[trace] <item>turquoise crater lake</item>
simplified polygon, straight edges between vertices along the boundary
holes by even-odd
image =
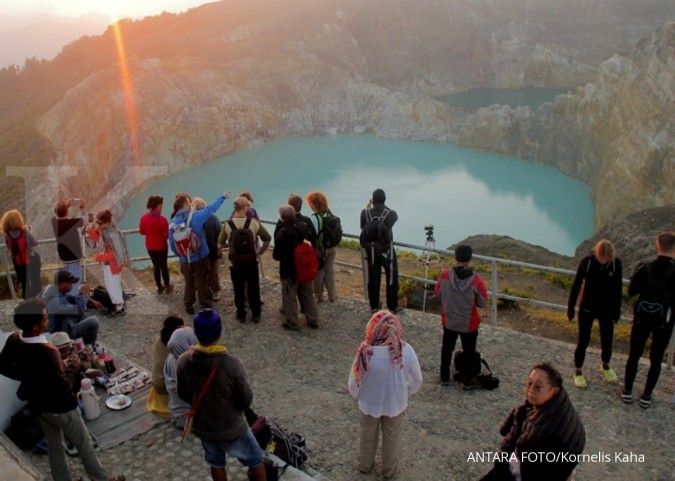
[[[535,164],[513,157],[460,148],[451,144],[389,140],[359,135],[333,136],[283,139],[253,147],[156,181],[135,196],[120,225],[125,228],[136,227],[149,195],[161,195],[165,198],[164,214],[169,217],[175,192],[186,191],[209,202],[224,191],[237,192],[249,189],[255,196],[255,207],[263,219],[277,219],[277,209],[292,191],[303,195],[316,188],[327,194],[332,211],[341,218],[344,231],[359,234],[359,213],[370,198],[373,189],[380,187],[386,191],[388,205],[399,213],[399,220],[394,231],[396,240],[424,245],[424,225],[434,224],[437,247],[446,247],[473,234],[494,234],[507,235],[571,256],[578,244],[592,234],[593,210],[587,186],[552,167]],[[142,238],[132,235],[129,245],[133,255],[145,254]],[[217,213],[224,220],[233,208],[229,199]],[[303,205],[303,212],[309,215],[309,210]]]

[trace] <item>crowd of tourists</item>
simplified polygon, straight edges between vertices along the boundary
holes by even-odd
[[[214,481],[226,480],[226,456],[234,457],[249,468],[249,480],[266,480],[263,453],[246,419],[254,395],[241,362],[220,343],[223,323],[216,305],[222,296],[219,269],[226,251],[237,321],[245,324],[250,309],[252,323],[261,322],[260,257],[273,242],[272,258],[278,261],[283,329],[299,331],[301,313],[310,329],[321,326],[320,302],[336,302],[335,260],[342,233],[339,219],[330,211],[325,194],[314,190],[304,197],[312,215],[302,215],[303,197],[292,193],[278,211],[278,221],[271,236],[253,207],[253,194],[244,191],[233,199],[233,210],[223,224],[216,214],[231,194],[225,192],[210,203],[186,193],[176,194],[169,219],[162,215],[164,198],[152,195],[138,225],[152,264],[158,296],[173,291],[168,263],[169,249],[178,257],[183,283],[182,303],[191,323],[176,315],[166,317],[154,343],[153,384],[147,408],[170,417],[176,426],[199,437]],[[49,446],[50,466],[54,480],[71,480],[60,439],[64,435],[78,448],[87,474],[94,480],[124,480],[123,476],[110,476],[99,463],[77,406],[74,387],[55,343],[50,344],[45,332],[56,338],[78,339],[95,346],[100,322],[94,310],[118,317],[126,311],[121,275],[130,262],[124,235],[118,230],[108,209],[86,218],[82,199],[59,201],[52,221],[62,268],[56,272],[51,285],[41,288],[37,241],[18,210],[6,211],[0,222],[24,300],[15,309],[14,322],[19,330],[11,335],[0,355],[0,373],[21,382],[17,395],[36,409]],[[387,479],[397,474],[402,447],[401,438],[409,397],[419,390],[424,380],[414,348],[405,339],[398,301],[398,268],[392,233],[399,215],[385,204],[385,191],[377,189],[360,217],[362,250],[371,315],[351,366],[347,387],[359,407],[358,471],[373,472],[380,431],[382,435],[382,475]],[[584,424],[565,391],[561,373],[549,363],[535,365],[528,374],[524,402],[513,409],[500,429],[502,454],[484,480],[568,480],[577,462],[522,458],[521,452],[582,453],[585,445]],[[631,404],[638,362],[651,336],[650,367],[638,405],[649,409],[675,321],[675,232],[663,232],[656,240],[657,259],[639,265],[631,277],[627,296],[634,301],[634,316],[621,400]],[[441,271],[434,289],[439,300],[442,336],[439,382],[445,387],[453,379],[469,390],[483,387],[477,348],[482,309],[489,298],[485,282],[472,268],[472,247],[463,244],[455,248],[453,265]],[[589,384],[582,370],[594,320],[598,320],[602,347],[600,370],[607,383],[619,382],[611,364],[614,325],[620,320],[622,300],[622,264],[611,242],[603,238],[580,263],[569,295],[568,319],[578,321],[579,333],[574,359],[573,385],[584,390]],[[85,241],[102,267],[104,286],[96,291],[82,280]],[[382,270],[385,278],[386,310],[380,300]],[[458,337],[463,349],[454,355],[455,375],[451,378],[450,369]]]

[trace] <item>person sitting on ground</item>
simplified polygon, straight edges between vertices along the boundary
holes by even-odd
[[[208,298],[209,288],[209,266],[208,262],[209,250],[204,231],[204,224],[210,216],[218,210],[224,201],[229,197],[229,193],[224,193],[203,209],[197,211],[190,201],[188,196],[178,196],[174,203],[174,214],[169,229],[169,242],[172,252],[179,257],[181,269],[184,279],[184,293],[183,300],[187,314],[194,314],[195,292],[197,290],[197,298],[202,307],[211,306]],[[174,233],[184,225],[190,228],[194,237],[199,239],[199,250],[195,252],[179,252],[175,242]]]
[[[280,221],[275,236],[275,243],[273,251],[273,259],[279,261],[279,274],[282,285],[282,309],[285,317],[284,328],[289,330],[296,331],[300,330],[298,319],[298,299],[302,310],[305,315],[310,328],[315,329],[319,328],[319,317],[317,305],[313,292],[313,282],[299,283],[294,262],[294,256],[295,248],[303,242],[310,242],[306,237],[306,231],[296,220],[296,210],[290,205],[284,205],[279,208]]]
[[[472,365],[475,356],[478,333],[481,318],[478,308],[485,306],[487,299],[487,290],[483,278],[469,267],[472,256],[472,248],[467,245],[459,245],[455,250],[455,265],[450,269],[444,269],[439,276],[435,288],[436,295],[440,297],[441,313],[441,319],[443,330],[440,371],[440,381],[442,385],[448,385],[450,380],[450,366],[458,335],[461,340],[464,359],[468,367]],[[477,372],[460,372],[460,379],[467,385],[474,383]]]
[[[584,257],[579,264],[575,279],[571,288],[568,303],[568,318],[571,322],[575,316],[575,308],[580,292],[581,296],[578,314],[579,333],[577,346],[574,354],[575,372],[573,380],[576,388],[587,388],[587,380],[582,371],[586,350],[589,344],[594,320],[598,319],[600,329],[602,372],[604,379],[610,383],[617,383],[617,375],[610,366],[614,328],[614,324],[619,322],[622,298],[622,264],[620,259],[614,256],[614,246],[608,239],[602,239],[595,244],[592,254]]]
[[[213,301],[218,301],[221,288],[219,277],[219,266],[222,255],[222,251],[218,245],[218,240],[221,230],[221,222],[215,214],[211,214],[203,225],[204,233],[208,248],[208,277],[209,299]],[[198,211],[206,207],[206,202],[197,196],[193,201],[194,208]]]
[[[372,471],[379,438],[379,432],[382,431],[382,474],[385,479],[393,477],[398,469],[401,446],[401,434],[409,397],[420,389],[423,379],[417,356],[412,346],[403,340],[403,328],[399,319],[389,311],[380,311],[371,317],[366,327],[364,340],[358,347],[349,378],[348,387],[350,394],[358,400],[360,415],[360,442],[358,462],[360,472],[367,473]]]
[[[219,314],[213,309],[207,308],[199,311],[194,319],[194,332],[199,342],[179,357],[176,370],[177,374],[177,392],[182,400],[192,405],[194,415],[192,427],[193,434],[200,438],[204,449],[206,462],[210,465],[212,480],[217,481],[226,481],[226,455],[236,457],[241,463],[249,468],[249,479],[253,481],[265,481],[266,477],[261,450],[244,417],[244,411],[251,406],[253,394],[241,362],[229,353],[225,346],[218,344],[222,329],[222,323]],[[197,398],[201,400],[200,404],[194,405]]]
[[[145,237],[145,246],[153,266],[153,272],[158,294],[162,294],[166,290],[167,293],[172,293],[173,287],[170,282],[170,276],[168,268],[168,246],[167,242],[168,234],[168,221],[161,213],[163,206],[163,197],[153,195],[148,198],[146,206],[148,210],[141,218],[139,224],[139,234]]]
[[[89,298],[91,287],[86,284],[81,284],[78,295],[70,295],[73,285],[80,280],[65,270],[60,270],[54,274],[54,283],[46,287],[41,296],[45,303],[49,319],[48,332],[53,333],[61,331],[66,333],[73,339],[82,338],[85,344],[94,345],[96,341],[99,328],[99,319],[95,316],[85,317],[88,304],[97,309],[104,309],[99,302]]]
[[[256,210],[253,206],[254,202],[254,198],[251,193],[252,192],[247,191],[243,191],[236,196],[239,197],[244,197],[250,202],[251,206],[247,212],[246,216],[254,219],[261,220]],[[235,216],[236,208],[235,208],[230,215],[229,219],[231,219]]]
[[[190,409],[190,404],[182,400],[178,395],[177,390],[176,367],[178,358],[185,352],[198,343],[198,341],[191,327],[181,327],[173,332],[167,344],[169,354],[166,359],[164,367],[164,377],[169,400],[169,406],[171,417],[173,422],[178,428],[183,429],[186,421],[186,417]]]
[[[312,191],[307,194],[307,204],[313,212],[311,220],[314,229],[317,233],[317,248],[323,261],[323,265],[317,274],[314,284],[314,293],[318,302],[323,302],[324,286],[327,292],[329,302],[333,303],[337,299],[335,283],[335,273],[334,266],[338,248],[337,246],[326,246],[324,238],[325,224],[327,216],[331,214],[326,196],[322,192],[316,191]]]
[[[234,202],[235,212],[233,217],[224,223],[217,242],[221,248],[228,247],[231,279],[234,291],[234,299],[236,310],[236,317],[239,322],[245,322],[246,316],[246,296],[249,303],[254,323],[260,322],[261,307],[258,260],[270,244],[271,237],[263,225],[253,217],[249,217],[247,213],[251,207],[251,202],[246,198],[242,196],[236,198]],[[259,241],[263,243],[258,249]]]
[[[146,402],[146,410],[164,415],[170,414],[168,394],[164,374],[164,367],[169,353],[167,344],[174,331],[184,325],[183,319],[179,317],[170,315],[164,319],[162,328],[159,336],[155,339],[153,347],[153,361],[152,386]]]
[[[621,397],[626,404],[631,404],[633,400],[632,390],[638,367],[639,360],[644,350],[647,341],[651,335],[650,365],[643,392],[637,403],[643,408],[649,408],[652,401],[652,394],[661,372],[661,365],[665,351],[669,345],[675,323],[675,232],[670,231],[659,234],[656,242],[657,258],[649,263],[639,265],[631,277],[628,292],[629,298],[635,300],[633,325],[631,330],[629,354],[626,365],[624,387]]]
[[[57,349],[48,343],[45,334],[49,322],[44,302],[38,299],[30,299],[19,304],[14,311],[14,323],[20,329],[9,337],[0,355],[0,374],[20,382],[17,392],[18,398],[27,402],[33,411],[39,413],[39,420],[49,446],[48,455],[52,476],[55,481],[71,481],[72,477],[67,463],[63,442],[64,435],[76,447],[87,475],[94,481],[125,481],[125,476],[110,476],[102,466],[97,456],[88,431],[82,419],[72,385],[65,374],[63,362]]]
[[[18,282],[22,290],[22,298],[25,299],[34,297],[41,291],[41,281],[40,276],[41,262],[40,257],[35,250],[38,244],[36,240],[32,234],[30,226],[26,225],[22,215],[17,209],[13,209],[6,212],[0,220],[0,227],[5,235],[5,243],[10,253],[14,270],[16,274]]]
[[[81,231],[85,225],[85,212],[84,214],[85,203],[83,199],[65,199],[58,202],[54,209],[55,215],[52,219],[52,226],[57,244],[57,251],[59,258],[63,264],[65,270],[70,271],[76,278],[81,278],[81,265],[84,254],[82,247]],[[69,209],[76,206],[79,210],[79,216],[68,217]],[[75,283],[70,294],[77,295],[79,291],[79,283]]]
[[[568,481],[578,462],[563,460],[559,462],[546,461],[546,456],[555,456],[557,460],[563,453],[574,458],[583,452],[586,440],[584,427],[563,386],[563,381],[559,372],[548,363],[535,365],[530,371],[526,384],[525,393],[526,399],[524,403],[514,408],[500,429],[502,437],[501,452],[508,454],[509,461],[502,461],[501,457],[495,461],[495,466],[480,481]]]
[[[375,312],[381,309],[380,293],[381,273],[383,268],[386,279],[386,306],[392,312],[399,312],[398,298],[399,280],[397,257],[393,244],[393,228],[398,219],[396,211],[385,206],[386,196],[382,189],[377,189],[372,193],[372,198],[367,207],[362,210],[360,217],[361,232],[360,237],[360,244],[365,253],[368,263],[368,279],[367,286],[371,312]]]
[[[116,307],[109,315],[113,316],[125,315],[125,303],[121,280],[121,275],[124,268],[131,263],[125,238],[113,222],[112,212],[108,209],[97,213],[95,222],[89,225],[86,230],[88,238],[97,252],[94,259],[101,264],[104,278],[104,284],[111,301]]]

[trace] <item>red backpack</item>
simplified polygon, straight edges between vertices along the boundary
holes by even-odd
[[[24,266],[28,265],[28,258],[27,239],[25,231],[22,229],[20,236],[15,239],[10,234],[6,235],[6,243],[11,253],[14,266]]]
[[[313,281],[316,277],[319,269],[319,260],[316,252],[312,245],[308,241],[304,241],[297,245],[294,250],[294,264],[298,283],[305,283]]]

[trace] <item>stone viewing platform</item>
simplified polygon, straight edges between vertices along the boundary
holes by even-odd
[[[571,381],[574,345],[482,324],[477,346],[502,382],[496,391],[464,391],[457,386],[442,387],[438,382],[441,337],[439,316],[407,310],[400,314],[405,330],[405,338],[417,351],[425,380],[420,392],[411,398],[403,435],[403,455],[398,480],[476,480],[491,468],[490,462],[474,462],[478,454],[498,451],[500,440],[498,429],[511,408],[523,401],[523,386],[530,366],[548,360],[563,372],[565,386],[584,423],[587,437],[586,454],[602,453],[598,462],[579,465],[575,480],[672,480],[675,473],[672,441],[675,437],[674,407],[671,401],[675,386],[674,372],[664,369],[650,410],[622,404],[618,397],[619,385],[606,384],[600,375],[598,350],[589,349],[585,371],[591,383],[586,391],[575,389]],[[380,474],[362,475],[356,469],[358,437],[358,407],[347,391],[347,378],[356,347],[362,339],[364,327],[370,316],[368,306],[360,300],[341,298],[335,304],[320,303],[321,327],[317,331],[304,328],[297,333],[281,329],[280,284],[265,278],[260,285],[264,304],[261,324],[235,322],[230,281],[224,279],[221,300],[214,305],[224,316],[223,341],[233,354],[242,360],[254,389],[254,409],[261,414],[277,418],[285,428],[305,436],[310,453],[309,464],[319,478],[340,481],[380,479]],[[181,445],[178,431],[167,422],[148,432],[101,453],[101,461],[113,472],[126,474],[128,480],[210,480],[200,441],[191,436]],[[137,314],[155,312],[154,307],[166,302],[190,323],[182,310],[182,280],[174,274],[175,292],[168,296],[134,286],[137,295],[129,300],[126,317],[102,318],[100,340],[149,370],[152,364],[151,342],[158,334],[164,314]],[[2,331],[14,330],[11,315],[15,302],[7,301],[0,304]],[[235,460],[228,464],[230,480],[247,480],[245,471]],[[48,473],[47,457],[25,453],[41,471]],[[612,363],[621,379],[626,356],[616,353]],[[647,367],[642,365],[635,385],[638,393],[644,382]],[[74,473],[84,475],[80,462],[73,462]]]

